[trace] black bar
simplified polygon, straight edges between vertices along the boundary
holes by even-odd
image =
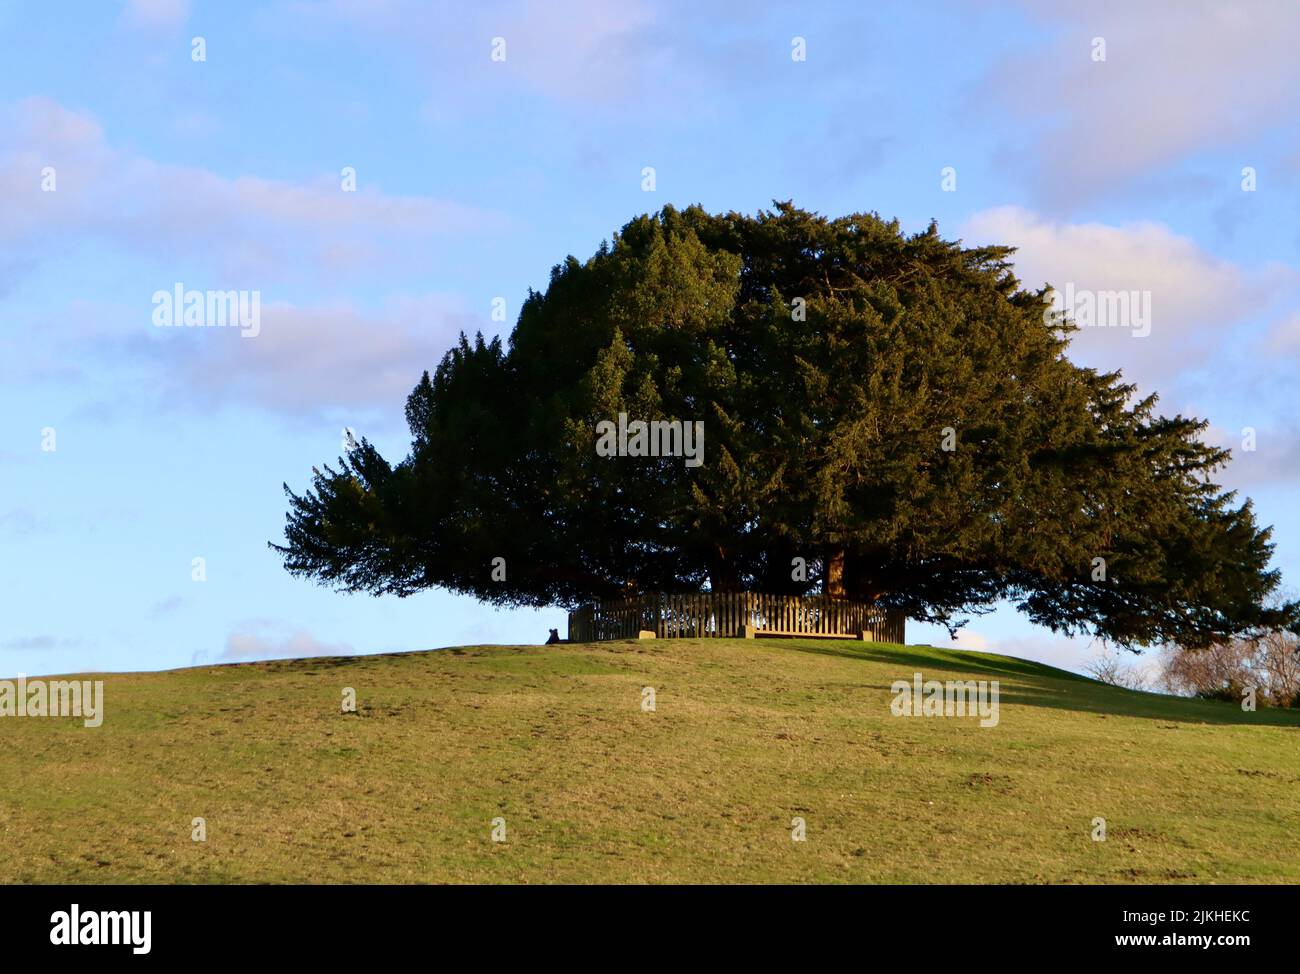
[[[913,950],[938,961],[1050,950],[1037,956],[1054,961],[1099,956],[1186,960],[1198,955],[1220,962],[1294,952],[1295,887],[1024,887],[920,886],[898,887],[314,887],[0,886],[0,934],[7,963],[27,956],[81,962],[111,955],[128,963],[265,959],[317,960],[335,965],[347,959],[374,960],[377,951],[415,951],[415,956],[493,960],[503,951],[535,947],[538,958],[561,952],[632,958],[646,953],[676,965],[688,943],[707,943],[729,956],[766,957],[773,949],[848,949],[863,960]],[[149,952],[136,955],[133,945],[52,944],[56,913],[70,914],[75,903],[80,913],[149,911]],[[1121,937],[1152,937],[1155,943],[1118,943]],[[1212,938],[1209,946],[1185,938]]]

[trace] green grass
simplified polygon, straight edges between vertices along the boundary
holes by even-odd
[[[0,718],[0,880],[4,882],[1070,882],[1300,882],[1294,838],[1300,818],[1300,714],[1128,692],[1015,658],[914,646],[774,640],[674,640],[515,648],[475,647],[426,653],[206,667],[161,673],[104,675],[106,718],[98,730],[71,719]],[[918,671],[928,679],[998,679],[1001,686],[1000,723],[985,730],[975,718],[901,718],[890,714],[890,684]],[[341,714],[342,688],[356,688],[360,713]],[[191,819],[206,818],[208,841],[191,841]],[[491,842],[491,820],[506,818],[507,842]],[[656,712],[641,711],[641,687],[655,687]],[[1107,819],[1107,841],[1091,841],[1093,818]],[[806,820],[807,841],[790,840],[794,817]]]

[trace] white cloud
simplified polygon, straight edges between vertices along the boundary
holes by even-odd
[[[37,651],[74,648],[84,645],[82,639],[60,638],[48,635],[37,635],[37,636],[13,638],[0,643],[0,649],[9,650],[32,650]]]
[[[403,402],[426,368],[432,372],[462,330],[472,333],[481,322],[457,310],[449,300],[435,295],[395,302],[379,313],[363,313],[349,306],[301,307],[278,302],[263,307],[260,335],[245,340],[235,328],[155,328],[152,335],[133,344],[132,354],[146,356],[157,367],[161,397],[195,406],[218,404],[246,405],[297,417],[316,417],[338,412],[359,421],[371,412],[386,421],[400,415]]]
[[[1053,634],[1045,628],[1033,626],[1011,613],[1010,606],[1006,606],[1007,618],[1012,619],[1018,628],[1031,630],[1031,634],[1000,637],[986,635],[966,627],[959,630],[955,641],[939,627],[909,623],[909,641],[926,642],[939,648],[995,654],[1019,658],[1042,663],[1080,673],[1084,665],[1099,653],[1100,643],[1088,636],[1068,637]]]
[[[185,601],[182,597],[173,595],[157,601],[152,605],[151,610],[152,614],[156,616],[166,615],[175,611],[181,607]]]
[[[1280,354],[1292,357],[1300,357],[1300,310],[1278,322],[1268,337],[1264,354]]]
[[[1267,424],[1253,427],[1253,449],[1246,449],[1245,429],[1230,429],[1215,425],[1206,430],[1203,438],[1206,443],[1232,450],[1232,460],[1218,479],[1234,489],[1247,490],[1276,486],[1292,487],[1300,478],[1300,437],[1293,428],[1270,420]]]
[[[343,275],[414,267],[417,260],[428,260],[431,242],[439,238],[453,242],[465,235],[499,231],[507,225],[499,213],[433,197],[386,195],[360,175],[356,192],[344,192],[338,173],[322,174],[302,184],[253,176],[227,177],[206,169],[161,163],[112,148],[96,118],[44,98],[30,98],[0,110],[0,193],[6,204],[0,211],[0,241],[10,253],[24,254],[23,267],[9,265],[6,277],[18,274],[39,260],[86,241],[109,244],[113,248],[168,263],[183,259],[203,261],[250,290],[290,276],[329,282]],[[52,167],[57,190],[42,191],[42,171]]]
[[[1294,271],[1275,265],[1248,268],[1214,256],[1189,239],[1156,222],[1137,222],[1117,226],[1098,223],[1070,223],[1050,220],[1023,208],[1007,206],[976,213],[962,227],[962,237],[972,243],[1006,243],[1020,248],[1014,258],[1015,272],[1025,287],[1036,288],[1048,283],[1060,291],[1070,282],[1078,289],[1150,292],[1150,334],[1136,338],[1137,329],[1117,327],[1083,327],[1072,335],[1070,359],[1105,370],[1122,368],[1127,378],[1137,380],[1142,391],[1150,391],[1183,370],[1205,364],[1220,346],[1234,337],[1233,328],[1266,314],[1273,298],[1298,277]]]
[[[984,636],[967,628],[960,629],[955,640],[950,640],[945,644],[945,648],[949,648],[981,652],[990,651],[990,641]]]
[[[366,425],[400,423],[404,401],[425,370],[432,372],[463,331],[470,335],[492,327],[485,317],[468,314],[454,299],[438,294],[394,298],[377,310],[363,310],[346,303],[306,306],[283,302],[263,302],[257,337],[243,338],[238,327],[154,327],[147,294],[134,305],[98,305],[77,300],[32,322],[44,339],[37,355],[23,331],[0,334],[0,378],[71,381],[92,389],[97,372],[116,376],[113,403],[95,404],[92,414],[102,417],[109,406],[146,409],[209,409],[226,406],[245,407],[312,422],[328,417]],[[0,534],[25,534],[46,527],[25,510],[0,511]]]
[[[686,55],[681,23],[693,10],[686,4],[670,14],[676,30],[663,30],[663,9],[639,0],[522,0],[459,10],[457,37],[476,38],[478,42],[447,44],[447,13],[421,0],[385,0],[379,4],[352,0],[292,3],[289,24],[328,28],[340,24],[422,52],[429,72],[441,79],[439,96],[426,107],[426,117],[459,112],[465,107],[452,101],[498,95],[515,99],[523,92],[586,106],[614,102],[625,108],[629,99],[644,103],[662,103],[667,90],[686,92],[683,74],[709,67]],[[505,61],[491,60],[493,39],[505,39]]]
[[[1099,0],[1086,4],[1022,4],[1030,14],[1054,28],[1052,41],[1027,53],[1022,47],[996,67],[976,89],[979,102],[991,100],[1025,120],[1005,127],[1020,134],[1003,147],[1007,164],[1024,169],[1041,201],[1072,205],[1109,191],[1139,185],[1156,189],[1173,163],[1197,151],[1239,143],[1261,131],[1278,129],[1300,109],[1300,61],[1295,55],[1300,29],[1300,5],[1262,0],[1235,0],[1231,4],[1206,0]],[[1095,36],[1106,40],[1106,61],[1096,63],[1091,57]]]
[[[471,333],[487,324],[440,295],[406,296],[375,311],[325,299],[311,305],[276,300],[277,284],[306,283],[312,296],[337,286],[351,275],[373,289],[389,273],[423,269],[434,256],[435,236],[453,245],[470,233],[501,229],[495,214],[431,198],[387,195],[370,186],[345,194],[332,176],[301,185],[251,176],[229,178],[203,169],[166,165],[111,149],[94,117],[37,97],[10,106],[0,129],[0,247],[25,256],[23,265],[0,265],[0,285],[82,242],[106,244],[142,263],[139,305],[113,306],[74,299],[63,312],[43,312],[38,344],[16,329],[0,340],[11,351],[4,371],[22,378],[76,377],[87,373],[96,351],[128,369],[136,397],[157,395],[179,405],[241,404],[291,415],[317,417],[336,409],[361,422],[355,411],[373,409],[393,418],[423,369],[434,369],[461,329]],[[150,326],[154,290],[170,291],[178,281],[188,288],[261,292],[261,334],[245,340],[235,328],[159,329]],[[57,191],[41,192],[41,169],[55,166]]]
[[[1129,329],[1093,327],[1074,331],[1068,355],[1072,361],[1105,370],[1121,369],[1127,381],[1137,382],[1140,394],[1161,393],[1161,412],[1207,417],[1217,423],[1206,432],[1204,441],[1231,449],[1232,462],[1216,476],[1219,482],[1243,490],[1292,482],[1300,472],[1300,440],[1289,425],[1294,409],[1294,373],[1300,365],[1300,315],[1293,310],[1300,271],[1281,265],[1245,266],[1218,258],[1162,224],[1145,222],[1120,225],[1056,222],[1015,206],[976,213],[961,231],[969,242],[1007,243],[1020,248],[1014,258],[1015,271],[1024,286],[1034,288],[1049,282],[1059,290],[1068,282],[1094,290],[1150,290],[1152,327],[1147,338],[1134,338]],[[1243,449],[1243,425],[1256,429],[1256,450]]]
[[[127,21],[134,26],[152,30],[161,30],[179,27],[184,23],[189,14],[189,0],[127,0],[124,10],[124,15]]]
[[[0,536],[15,540],[24,538],[34,535],[48,533],[51,529],[51,521],[48,515],[40,515],[25,507],[0,512]]]
[[[998,654],[1031,660],[1075,672],[1082,672],[1084,666],[1101,652],[1101,642],[1085,636],[1069,637],[1055,635],[1045,630],[1039,635],[1024,637],[1012,637],[995,641],[990,651]]]
[[[272,625],[262,622],[254,622],[229,634],[225,648],[217,658],[222,661],[292,658],[347,655],[353,653],[352,647],[345,643],[329,643],[321,641],[305,630],[297,630],[285,635],[279,635],[265,631]]]
[[[558,98],[602,100],[629,93],[639,82],[649,83],[655,74],[648,69],[668,52],[651,44],[647,35],[656,18],[652,9],[636,0],[614,3],[603,0],[527,0],[516,5],[501,36],[516,39],[513,54],[515,65],[526,81],[545,94]]]
[[[0,648],[5,649],[37,650],[52,649],[58,644],[54,637],[45,635],[30,637],[21,637],[7,640],[0,644]]]

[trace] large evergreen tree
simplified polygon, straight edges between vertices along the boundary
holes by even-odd
[[[780,203],[771,213],[712,215],[697,207],[636,218],[585,263],[571,257],[553,269],[546,293],[529,293],[509,342],[462,339],[408,397],[411,455],[392,466],[366,441],[291,499],[284,545],[275,545],[289,570],[349,590],[403,594],[438,586],[497,604],[564,605],[639,591],[752,590],[795,594],[818,590],[902,609],[913,619],[946,623],[1006,598],[1054,631],[1091,633],[1127,646],[1169,641],[1192,645],[1265,628],[1296,625],[1300,607],[1265,605],[1279,578],[1268,566],[1272,545],[1250,509],[1210,480],[1229,454],[1199,441],[1205,421],[1161,415],[1116,374],[1080,368],[1064,358],[1071,324],[1051,318],[1046,290],[1023,290],[1011,272],[1009,247],[965,248],[929,230],[911,237],[872,214],[832,220]],[[597,454],[597,424],[623,412],[633,419],[704,421],[705,463],[691,468],[678,457],[604,457]],[[796,580],[795,558],[807,560],[807,580]]]

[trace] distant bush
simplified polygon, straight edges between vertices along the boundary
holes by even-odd
[[[1113,652],[1106,650],[1093,660],[1084,666],[1084,671],[1095,679],[1103,683],[1131,690],[1150,690],[1150,680],[1144,672],[1136,667],[1125,663]]]
[[[1288,632],[1272,632],[1254,639],[1234,639],[1196,650],[1176,646],[1166,651],[1162,658],[1161,683],[1169,692],[1202,698],[1240,702],[1248,688],[1254,688],[1257,704],[1263,706],[1300,707],[1300,639]]]

